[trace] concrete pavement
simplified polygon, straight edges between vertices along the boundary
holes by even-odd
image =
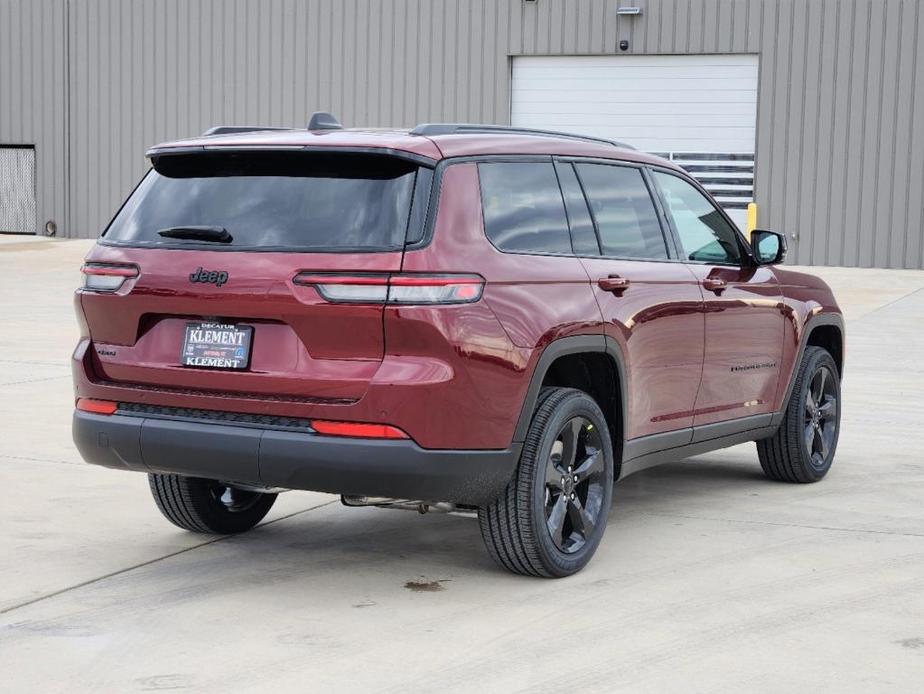
[[[476,522],[467,518],[341,507],[335,496],[306,493],[283,494],[265,523],[245,536],[220,539],[184,534],[161,518],[150,498],[145,477],[82,465],[70,441],[71,390],[68,359],[77,335],[70,304],[86,242],[0,238],[0,485],[0,686],[7,691],[367,691],[758,691],[913,691],[924,678],[924,371],[924,272],[817,268],[835,289],[849,319],[843,430],[834,469],[820,485],[796,486],[770,483],[761,473],[751,444],[642,472],[617,485],[607,535],[590,567],[574,578],[552,581],[518,578],[496,568],[483,550]]]

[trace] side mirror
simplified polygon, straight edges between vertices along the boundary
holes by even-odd
[[[751,237],[750,241],[753,255],[758,265],[771,265],[781,263],[785,258],[787,247],[785,236],[775,232],[767,230],[756,229],[751,232]]]

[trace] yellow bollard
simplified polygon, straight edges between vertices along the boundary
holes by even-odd
[[[747,204],[747,213],[746,234],[749,241],[750,239],[751,233],[757,226],[757,205],[754,201]]]

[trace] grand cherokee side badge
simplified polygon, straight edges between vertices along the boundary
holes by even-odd
[[[766,362],[742,365],[731,366],[729,371],[733,372],[748,371],[760,369],[766,369],[775,368],[777,365],[775,361],[773,362]]]
[[[219,287],[228,281],[230,275],[225,271],[210,271],[204,270],[201,266],[198,269],[189,275],[189,281],[193,283],[211,283]]]

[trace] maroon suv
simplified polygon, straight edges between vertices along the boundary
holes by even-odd
[[[73,438],[86,462],[148,473],[156,505],[176,526],[203,533],[234,533],[256,526],[282,490],[299,489],[340,493],[345,504],[477,512],[488,551],[503,567],[522,574],[564,577],[589,561],[604,534],[614,481],[651,465],[754,440],[762,467],[772,480],[812,483],[827,473],[837,445],[844,321],[828,286],[813,276],[773,268],[786,253],[783,236],[755,230],[749,243],[697,182],[667,161],[595,138],[494,126],[429,124],[407,131],[343,129],[328,114],[317,114],[308,129],[215,128],[199,138],[160,145],[148,151],[152,166],[88,255],[75,301],[82,336],[73,357],[76,403]]]

